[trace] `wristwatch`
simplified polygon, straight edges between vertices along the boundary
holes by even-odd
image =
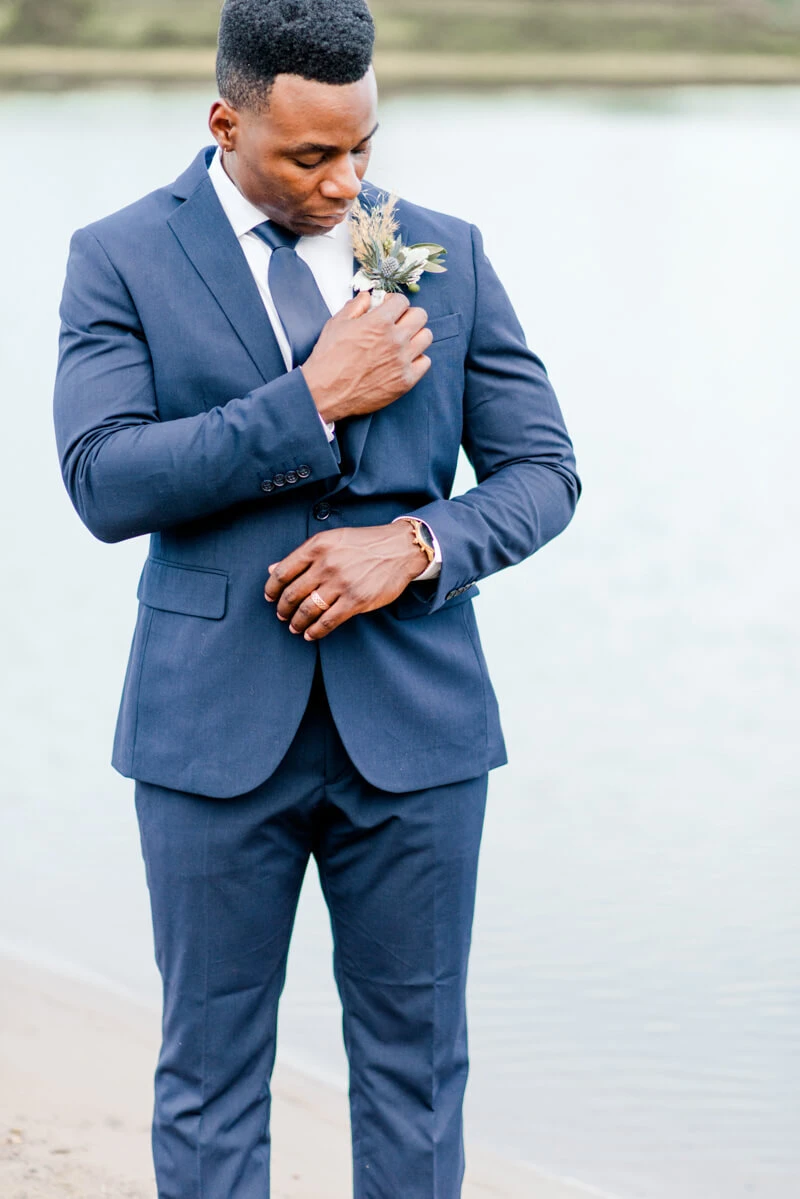
[[[433,540],[431,533],[427,525],[418,519],[409,516],[405,516],[398,519],[406,521],[412,526],[414,533],[414,543],[425,553],[429,565],[435,561],[435,552]]]

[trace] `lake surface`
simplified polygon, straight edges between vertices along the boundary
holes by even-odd
[[[478,614],[504,717],[512,764],[492,777],[469,991],[473,1066],[468,1111],[471,1135],[513,1155],[627,1199],[791,1199],[800,1193],[800,934],[798,712],[800,356],[800,91],[680,91],[400,98],[386,102],[370,178],[415,200],[474,220],[562,399],[586,489],[572,528],[533,560],[483,585]],[[108,767],[114,719],[135,612],[135,586],[146,543],[101,546],[80,526],[61,487],[49,423],[58,301],[70,231],[177,176],[206,138],[204,119],[211,93],[126,92],[0,97],[6,141],[0,322],[5,422],[0,448],[6,569],[0,605],[3,634],[0,938],[26,952],[91,970],[152,999],[157,989],[130,784]],[[282,1016],[282,1052],[302,1066],[342,1079],[344,1072],[326,916],[311,878],[301,906]]]

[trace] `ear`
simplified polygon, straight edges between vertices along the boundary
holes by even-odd
[[[222,150],[228,152],[235,152],[239,121],[239,113],[227,101],[220,99],[214,102],[210,111],[208,124],[213,137]]]

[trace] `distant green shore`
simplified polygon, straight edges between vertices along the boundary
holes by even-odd
[[[464,86],[505,87],[563,85],[583,86],[594,85],[639,86],[691,84],[800,84],[800,55],[637,52],[461,53],[425,53],[394,51],[376,55],[376,68],[384,91],[419,87]],[[0,45],[0,87],[32,89],[135,83],[179,85],[214,83],[214,51],[203,48],[117,49]]]
[[[370,0],[377,31],[377,63],[384,90],[416,87],[586,84],[637,85],[692,83],[800,83],[800,0],[415,0]],[[0,87],[52,87],[114,82],[199,83],[213,80],[213,59],[221,0],[0,0]]]

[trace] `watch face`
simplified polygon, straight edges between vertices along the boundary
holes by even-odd
[[[420,538],[432,551],[434,548],[434,543],[430,531],[426,525],[420,522],[418,529]]]

